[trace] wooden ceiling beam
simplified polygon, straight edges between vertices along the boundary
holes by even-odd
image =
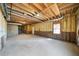
[[[44,11],[40,5],[38,4],[33,3],[34,6],[40,10],[43,15],[44,15],[48,18],[50,18],[50,16],[46,13]]]
[[[34,7],[30,5],[32,4],[27,3],[26,5],[26,3],[22,3],[23,6],[28,8],[29,9],[34,12],[38,10]]]
[[[33,10],[34,9],[33,13],[37,12],[38,14],[43,14],[39,12],[42,11],[36,7],[32,4],[28,3],[28,5],[26,4],[23,5],[26,6],[26,5]],[[48,19],[47,18],[44,14],[42,18],[44,19]],[[40,16],[41,16],[42,15],[40,15]]]
[[[19,3],[19,5],[17,4],[13,4],[13,6],[18,8],[28,13],[32,14],[34,13],[29,12],[29,10],[22,7],[22,4],[21,7]]]
[[[13,3],[13,7],[14,6],[24,11],[29,12],[30,11],[32,13],[31,11],[33,11],[27,7],[23,6],[23,4],[21,3],[15,4],[17,3]]]
[[[65,15],[65,14],[72,13],[76,12],[75,11],[73,12],[74,8],[77,8],[75,9],[79,8],[79,5],[77,4],[67,4],[69,5],[65,5],[64,8],[63,6],[60,7],[60,11],[61,13]],[[61,9],[62,7],[63,7],[63,9]]]
[[[79,7],[79,4],[68,4],[66,5],[58,7],[61,9],[59,10],[62,10],[72,9],[74,9],[72,8]]]
[[[18,22],[28,24],[34,23],[31,21],[29,21],[25,19],[18,17],[14,15],[13,15],[10,17],[14,20],[11,21]]]
[[[32,14],[32,15],[34,14],[29,11],[25,10],[19,6],[13,5],[17,7],[17,8],[21,8],[20,9]],[[35,18],[41,21],[43,20],[33,16],[33,18]]]
[[[74,5],[72,4],[63,4],[65,5],[61,5],[59,6],[60,10],[62,10],[70,7]]]
[[[48,10],[51,11],[50,14],[51,14],[51,12],[53,13],[52,15],[54,15],[55,18],[56,16],[60,15],[59,9],[58,9],[58,6],[56,4],[51,5],[49,7],[46,4],[44,4],[47,8],[43,10],[42,10],[43,9],[38,7],[38,5],[35,4],[37,8],[39,8],[41,10],[41,12],[43,12],[45,14]],[[51,18],[52,16],[47,13],[47,17]],[[52,6],[54,5],[55,10],[54,11]],[[55,10],[57,10],[55,11]],[[57,11],[57,13],[56,12]],[[39,5],[40,6],[40,5]],[[50,10],[49,9],[50,9]]]
[[[27,11],[19,6],[20,5],[13,4],[13,7],[15,7],[19,9],[20,9],[20,12],[22,10],[26,12],[30,12],[28,11]],[[46,19],[48,18],[47,16]],[[45,16],[44,15],[44,17],[45,17]]]
[[[11,16],[16,16],[14,17],[19,18],[25,21],[30,22],[36,22],[31,20],[30,20],[19,16],[11,13]],[[19,19],[18,18],[18,20],[19,20]]]
[[[55,3],[49,7],[52,12],[55,16],[60,15],[60,12],[57,4]]]
[[[35,13],[36,12],[38,11],[35,9],[36,8],[31,5],[33,4],[24,4],[25,5],[21,4],[26,8],[26,5],[28,6],[27,7],[31,10],[26,10],[28,11],[34,15],[36,16]],[[41,22],[43,18],[44,19],[46,18],[43,17],[42,19],[35,17],[33,17],[40,20]],[[33,11],[32,12],[32,10],[33,10]]]
[[[23,3],[21,4],[26,7],[27,7],[32,10],[35,15],[36,13],[40,14],[39,11],[36,7],[32,6],[32,4],[28,3],[27,4]],[[43,19],[45,19],[44,15],[42,18]],[[42,15],[40,15],[40,16],[41,16]]]
[[[54,15],[55,17],[55,15],[54,11],[52,14],[52,11],[46,3],[44,3],[44,4],[50,12],[49,12],[53,18]]]

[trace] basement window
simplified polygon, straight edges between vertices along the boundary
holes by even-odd
[[[54,24],[54,28],[53,33],[56,34],[60,34],[60,24]]]

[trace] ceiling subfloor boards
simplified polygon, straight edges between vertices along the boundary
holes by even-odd
[[[7,6],[10,11],[9,10],[9,14],[11,10],[11,17],[16,20],[18,21],[16,22],[25,22],[26,24],[30,24],[42,22],[48,21],[56,19],[58,19],[64,16],[64,14],[68,13],[72,13],[76,11],[79,6],[79,4],[71,3],[73,4],[67,3],[12,3],[12,8],[11,5],[9,2],[8,6]]]

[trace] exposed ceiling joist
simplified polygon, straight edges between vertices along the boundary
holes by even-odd
[[[29,14],[27,14],[26,13],[16,10],[9,8],[11,10],[22,14],[22,15],[26,14],[25,16],[30,16],[32,18],[36,18],[37,20],[44,21],[40,19]],[[27,11],[27,13],[28,13],[28,12]],[[31,14],[32,14],[32,13],[31,12]]]
[[[57,4],[55,3],[49,7],[52,12],[55,16],[60,15],[60,12]]]
[[[43,13],[47,18],[51,18],[50,17],[47,13],[44,12],[45,8],[44,11],[41,6],[38,4],[33,3],[33,5],[41,11],[41,13]]]
[[[13,11],[11,11],[11,18],[12,16],[14,20],[14,17],[18,22],[22,22],[20,21],[25,22],[27,23],[25,24],[31,24],[41,22],[45,21],[43,22],[48,21],[50,21],[48,20],[53,21],[55,19],[63,18],[62,17],[65,12],[65,14],[70,13],[72,13],[76,11],[77,10],[76,6],[77,8],[79,5],[79,4],[73,4],[75,3],[71,4],[67,3],[68,4],[62,3],[13,3],[12,6]],[[8,8],[12,8],[11,7],[10,5],[12,4],[9,4]],[[16,16],[13,16],[14,15]],[[24,20],[21,20],[22,19]]]
[[[51,15],[54,16],[55,16],[55,15],[54,11],[53,14],[51,10],[49,7],[45,2],[44,4],[50,12]]]

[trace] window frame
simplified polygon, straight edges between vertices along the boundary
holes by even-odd
[[[60,23],[57,23],[53,24],[53,34],[61,34],[61,25]],[[60,28],[59,32],[58,33],[54,31],[56,30],[54,29],[55,27],[54,26],[58,24],[59,24],[60,25],[59,29]]]

